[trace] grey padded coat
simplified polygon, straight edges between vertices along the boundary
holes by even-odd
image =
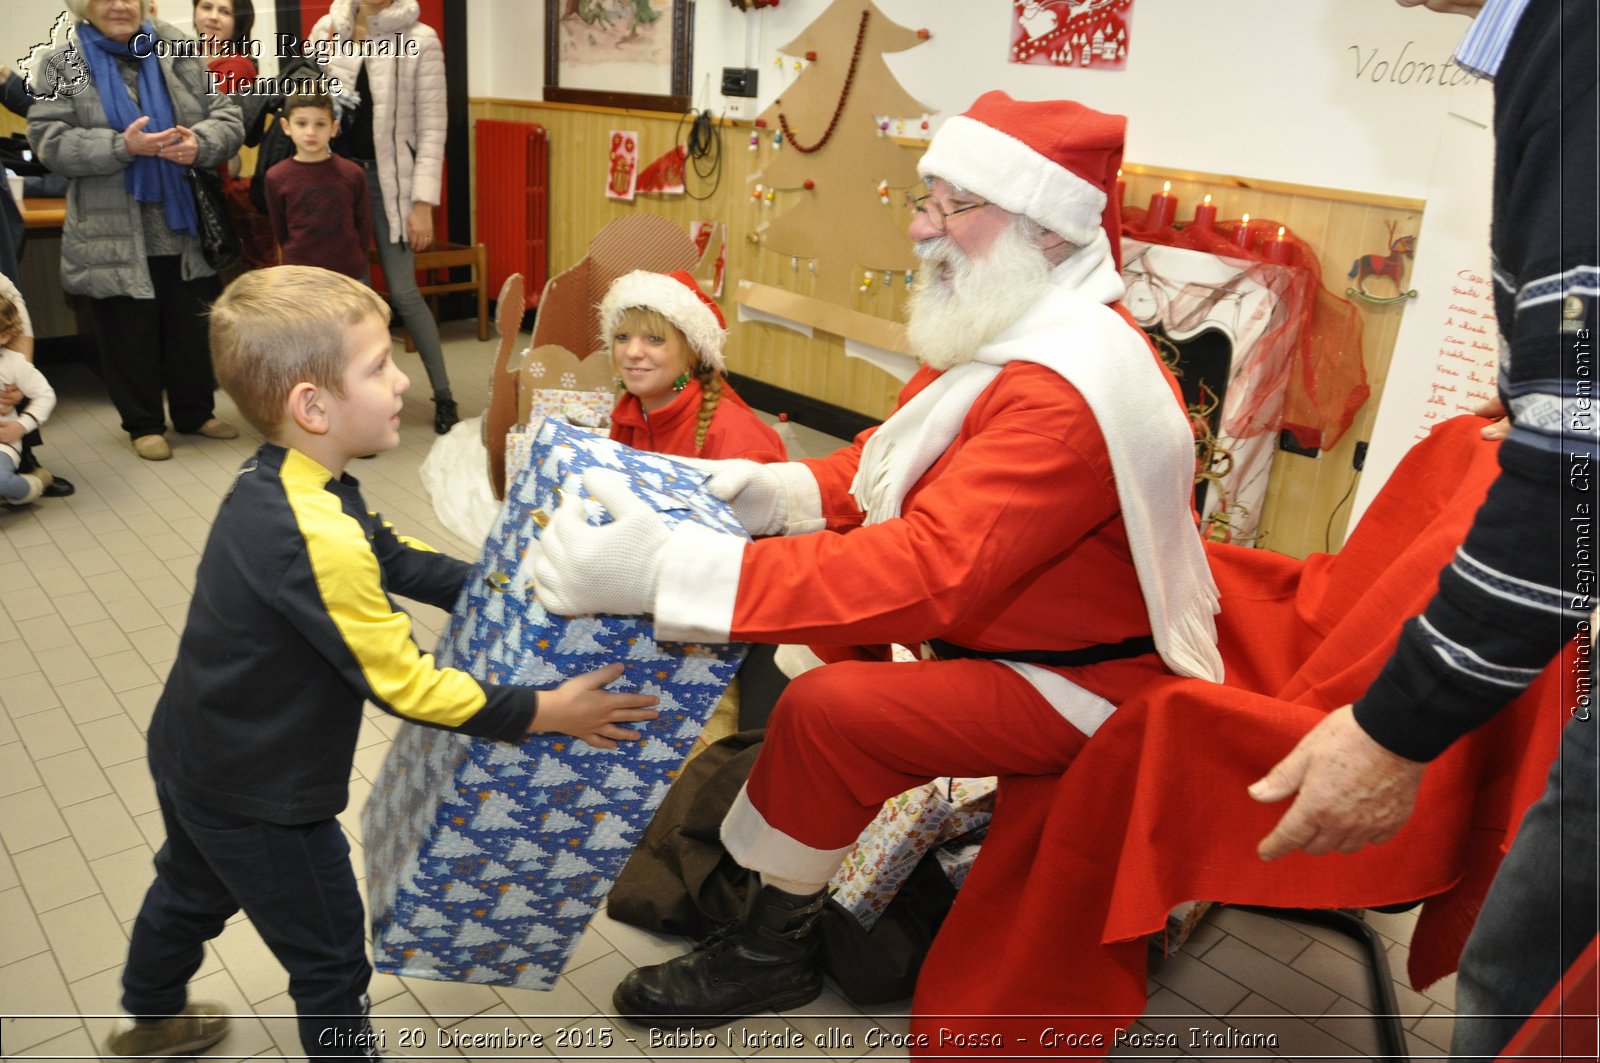
[[[125,185],[125,171],[132,160],[121,129],[112,129],[96,85],[91,81],[75,94],[35,100],[29,112],[28,137],[39,160],[53,171],[70,179],[60,261],[63,290],[93,298],[125,296],[152,300],[155,296],[147,265],[141,208]],[[177,122],[192,129],[199,143],[195,167],[212,168],[233,155],[243,142],[243,127],[238,106],[225,94],[209,95],[203,58],[163,56],[144,60],[160,63]],[[196,237],[183,237],[182,269],[185,280],[212,274]],[[45,75],[44,96],[54,94],[63,64],[49,61],[54,54],[79,47],[76,26],[65,42],[36,65]],[[163,42],[187,37],[171,24],[158,21],[155,28]]]

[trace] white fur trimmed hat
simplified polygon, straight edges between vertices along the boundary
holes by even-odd
[[[947,119],[940,127],[917,166],[921,177],[937,176],[1012,213],[1021,214],[1078,245],[1090,244],[1097,230],[1104,228],[1114,242],[1119,234],[1118,206],[1108,194],[1113,189],[1125,142],[1126,118],[1093,110],[1070,100],[1019,101],[998,90],[982,95],[964,114]]]
[[[611,284],[598,307],[601,334],[608,342],[624,312],[633,308],[648,308],[659,312],[681,331],[701,361],[707,363],[720,373],[724,371],[723,349],[728,335],[725,319],[714,301],[704,293],[690,274],[682,270],[666,273],[637,270],[620,277]]]

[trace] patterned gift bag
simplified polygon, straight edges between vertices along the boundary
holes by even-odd
[[[942,854],[945,843],[978,835],[986,828],[992,811],[997,780],[940,778],[891,798],[857,839],[830,884],[835,890],[833,899],[853,915],[863,928],[870,931],[918,864],[931,849]],[[972,844],[962,858],[941,859],[941,866],[958,889],[978,849]]]
[[[536,430],[529,460],[512,482],[502,510],[438,648],[439,661],[490,682],[552,687],[567,677],[622,660],[627,672],[610,687],[658,695],[660,719],[636,726],[645,736],[610,752],[562,735],[534,734],[518,746],[410,724],[403,725],[366,806],[363,821],[376,968],[397,975],[544,989],[552,987],[744,656],[744,646],[657,643],[649,618],[551,616],[543,611],[531,591],[537,537],[562,492],[579,489],[570,476],[594,465],[627,472],[637,493],[673,524],[688,520],[744,536],[725,504],[701,490],[703,475],[656,455],[647,454],[548,420]],[[591,522],[599,522],[599,505],[586,499]]]

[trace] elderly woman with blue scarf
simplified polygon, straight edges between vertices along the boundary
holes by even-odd
[[[29,137],[42,163],[69,179],[61,265],[63,289],[90,299],[107,389],[138,455],[150,461],[170,458],[163,393],[176,431],[218,439],[236,438],[239,431],[213,414],[215,386],[205,315],[221,287],[202,253],[187,167],[212,167],[236,153],[244,137],[239,108],[226,94],[207,94],[206,64],[191,40],[171,25],[148,18],[148,0],[65,0],[76,21],[65,42],[33,65],[31,87],[38,99],[29,112]]]

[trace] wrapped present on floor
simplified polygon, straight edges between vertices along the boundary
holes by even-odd
[[[891,798],[858,838],[830,883],[834,899],[869,932],[918,864],[932,850],[954,841],[969,847],[963,861],[954,861],[945,869],[958,889],[978,848],[971,842],[982,834],[990,818],[997,782],[994,778],[974,779],[940,778]]]
[[[606,751],[561,734],[534,734],[517,746],[404,723],[368,801],[363,820],[376,968],[396,975],[546,989],[553,985],[745,654],[743,645],[657,643],[649,618],[597,617],[562,618],[544,613],[531,591],[539,532],[562,492],[579,489],[572,475],[597,465],[621,470],[671,526],[686,520],[744,536],[727,506],[701,489],[703,475],[657,455],[646,454],[549,420],[535,434],[530,460],[508,489],[506,502],[439,645],[438,661],[490,682],[552,688],[566,678],[621,660],[627,671],[609,687],[659,696],[659,719],[635,725],[645,737]],[[601,519],[599,505],[587,499],[591,522]]]

